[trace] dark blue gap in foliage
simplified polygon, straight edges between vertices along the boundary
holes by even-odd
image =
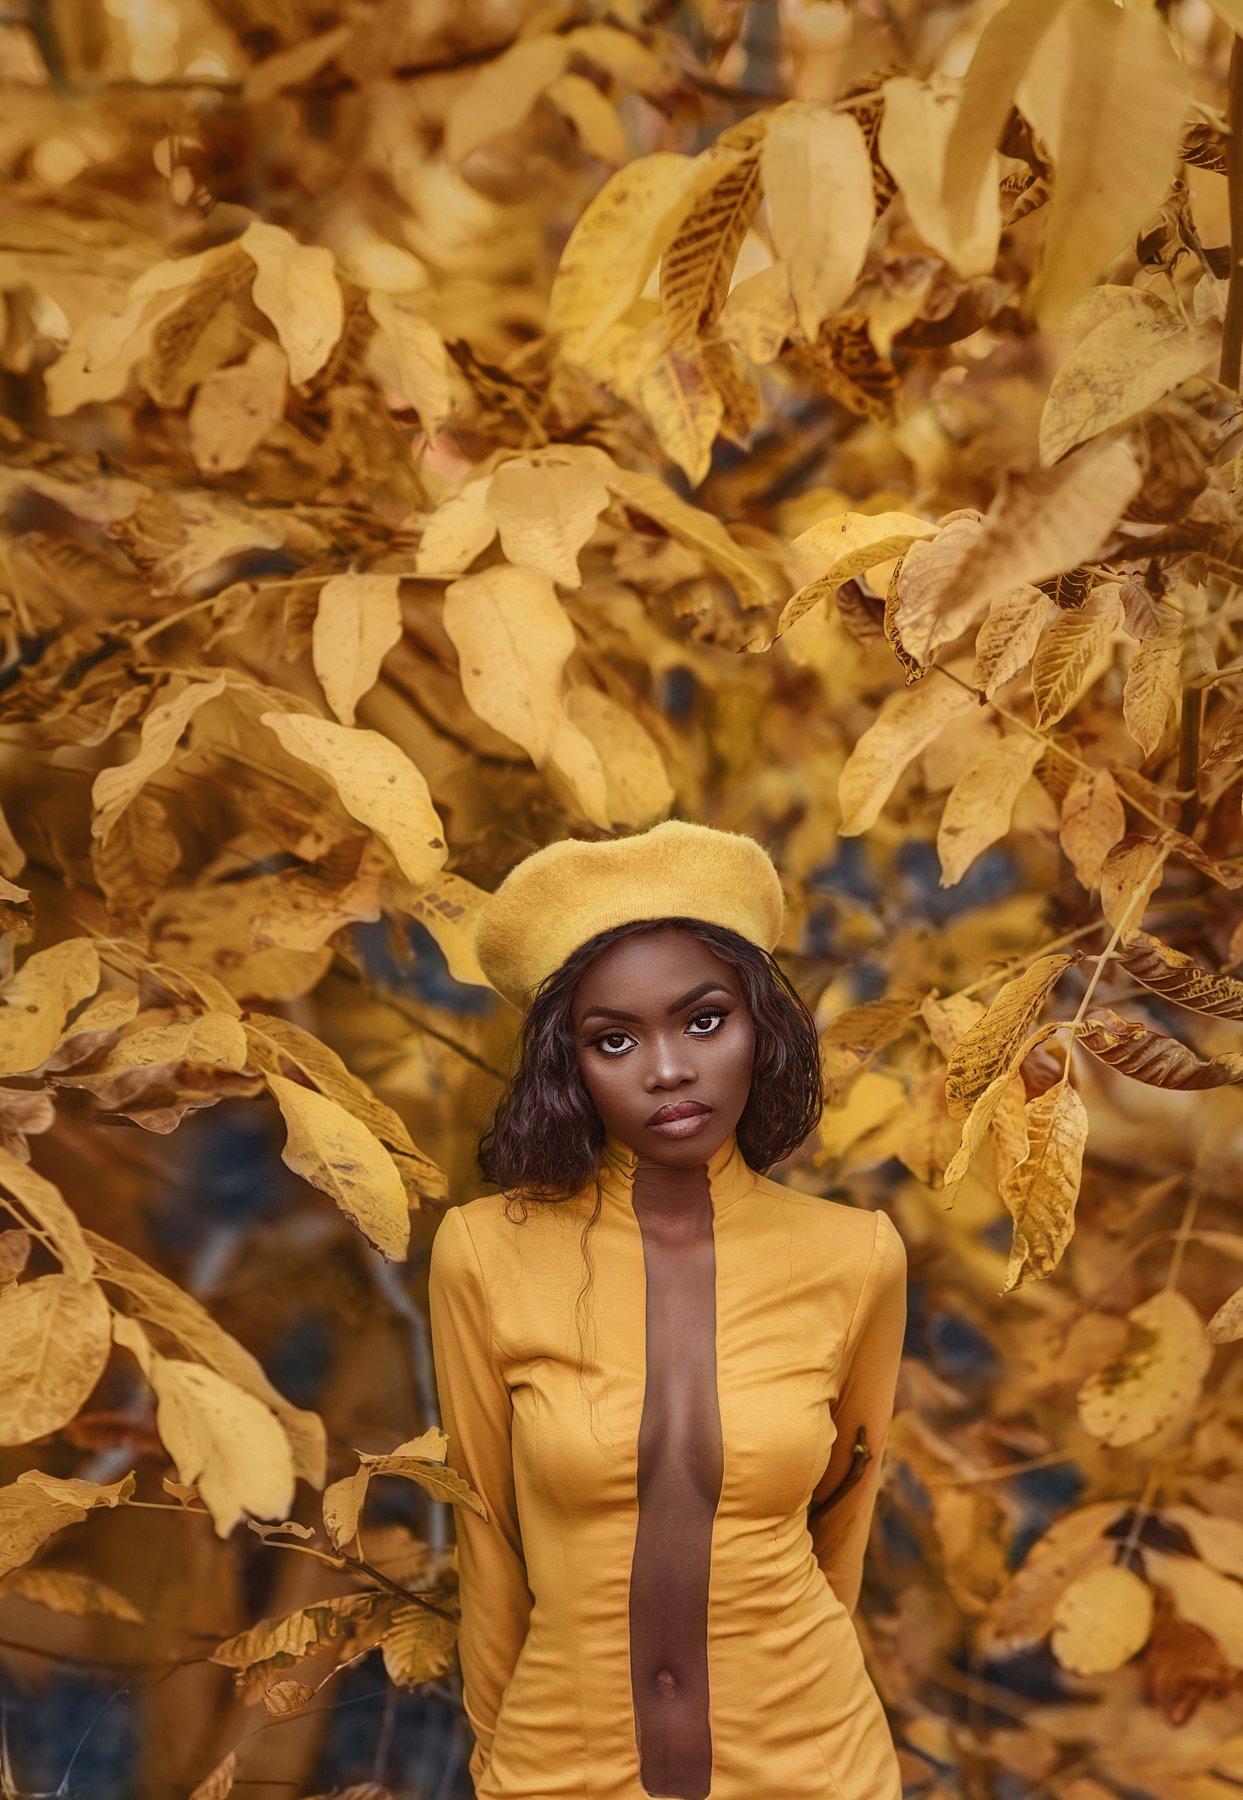
[[[356,923],[352,929],[355,945],[367,975],[387,989],[460,1014],[485,1015],[494,1001],[488,988],[456,982],[450,973],[446,959],[434,937],[421,923],[413,919],[406,922],[407,941],[413,953],[413,962],[407,967],[394,955],[390,922],[383,918],[372,923]]]
[[[927,1319],[927,1336],[931,1353],[936,1362],[955,1380],[980,1382],[991,1381],[997,1373],[997,1359],[995,1350],[987,1337],[966,1319],[950,1312],[934,1312]]]
[[[310,1791],[315,1792],[377,1780],[399,1795],[417,1795],[422,1800],[472,1800],[473,1790],[469,1775],[470,1734],[446,1681],[411,1690],[388,1688],[380,1655],[373,1654],[334,1681],[335,1699]],[[377,1768],[377,1749],[383,1750],[388,1711],[387,1751]]]
[[[901,843],[894,855],[894,872],[905,879],[902,895],[902,912],[937,924],[962,913],[997,902],[1020,887],[1023,875],[1013,854],[996,845],[982,853],[958,882],[947,888],[940,887],[941,866],[933,841],[919,838]]]
[[[813,868],[808,877],[807,888],[809,892],[837,892],[864,902],[877,901],[879,892],[874,873],[863,840],[857,837],[838,838],[833,856]]]
[[[132,1800],[139,1780],[139,1749],[133,1692],[125,1687],[121,1677],[91,1676],[61,1668],[42,1687],[26,1689],[7,1675],[0,1677],[0,1691],[6,1719],[7,1736],[18,1792],[25,1794],[56,1794],[72,1760],[72,1772],[62,1800]]]
[[[309,1314],[295,1320],[264,1358],[265,1373],[279,1391],[295,1405],[313,1410],[320,1402],[333,1365],[332,1336],[327,1319],[321,1315]]]

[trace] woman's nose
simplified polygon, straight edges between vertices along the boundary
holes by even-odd
[[[667,1042],[658,1042],[654,1048],[645,1079],[645,1084],[649,1089],[675,1085],[693,1077],[695,1072],[692,1059],[683,1039],[675,1039]]]

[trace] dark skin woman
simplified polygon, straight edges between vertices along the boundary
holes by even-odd
[[[761,1175],[795,1152],[818,1123],[823,1105],[818,1030],[808,1008],[770,953],[726,928],[681,916],[619,924],[586,941],[543,981],[526,1007],[514,1070],[478,1150],[481,1168],[504,1202],[477,1201],[481,1251],[452,1238],[450,1274],[439,1287],[441,1336],[459,1427],[489,1393],[485,1361],[462,1362],[453,1342],[453,1304],[479,1312],[475,1271],[494,1269],[503,1315],[488,1320],[521,1382],[539,1384],[545,1464],[563,1418],[579,1463],[615,1495],[618,1446],[606,1432],[591,1446],[565,1396],[551,1397],[563,1366],[536,1300],[557,1290],[566,1265],[559,1232],[519,1244],[510,1227],[570,1204],[580,1220],[587,1278],[578,1295],[580,1350],[595,1277],[594,1236],[602,1222],[604,1162],[638,1229],[644,1289],[619,1300],[643,1324],[622,1368],[593,1358],[592,1395],[626,1393],[641,1366],[635,1413],[635,1526],[613,1553],[626,1559],[628,1693],[641,1790],[661,1800],[705,1800],[723,1768],[738,1767],[737,1712],[713,1714],[709,1657],[718,1545],[727,1582],[752,1558],[758,1580],[788,1584],[777,1605],[816,1617],[818,1635],[851,1658],[846,1687],[862,1696],[845,1729],[871,1696],[870,1770],[894,1759],[877,1698],[861,1678],[857,1639],[841,1636],[842,1605],[811,1578],[817,1546],[773,1548],[784,1517],[757,1533],[750,1499],[734,1493],[721,1531],[730,1473],[757,1427],[733,1363],[733,1387],[718,1388],[719,1359],[771,1329],[743,1306],[749,1338],[740,1339],[737,1250],[742,1234],[764,1239],[767,1207],[785,1207],[784,1190]],[[468,1652],[481,1719],[495,1718],[528,1632],[530,1592],[495,1538],[477,1532],[472,1574],[478,1596],[486,1569],[505,1605],[489,1616],[476,1597]],[[776,1336],[774,1353],[758,1352],[776,1404],[806,1408],[789,1414],[804,1442],[816,1391],[824,1391],[815,1352]],[[857,1481],[863,1462],[849,1468],[856,1406],[845,1396],[851,1431],[817,1482],[808,1528]],[[708,1180],[733,1137],[738,1167],[757,1172],[754,1204],[741,1213]],[[772,1735],[783,1767],[803,1782],[820,1753],[786,1712]],[[524,1663],[517,1678],[553,1716],[573,1705],[572,1676],[540,1697],[541,1662]],[[475,1464],[492,1473],[495,1506],[509,1510],[511,1547],[517,1523],[505,1491],[506,1445],[488,1451],[481,1434]],[[842,1344],[860,1292],[842,1295],[827,1282],[817,1298]],[[791,1200],[788,1226],[813,1255],[826,1225],[804,1201]],[[515,1779],[530,1727],[519,1709],[506,1736],[499,1782]],[[853,1271],[866,1241],[843,1209],[835,1240]],[[728,1692],[732,1654],[717,1636],[715,1677]],[[559,1502],[547,1487],[532,1495],[532,1519]],[[590,1658],[610,1653],[597,1625],[584,1640]],[[621,1245],[614,1211],[605,1240],[614,1259]],[[635,1158],[618,1188],[616,1147]],[[767,1238],[756,1285],[772,1267],[773,1238]],[[895,1797],[896,1765],[884,1771],[883,1800]],[[616,1333],[616,1274],[605,1290]],[[717,1315],[723,1274],[733,1313]],[[500,1433],[516,1429],[500,1396]],[[798,1253],[783,1231],[778,1255]],[[601,1714],[602,1741],[616,1728]],[[530,1410],[530,1385],[515,1390]]]
[[[630,1594],[633,1694],[644,1787],[652,1794],[700,1800],[709,1793],[712,1761],[707,1667],[707,1616],[712,1530],[722,1480],[722,1449],[715,1366],[715,1253],[706,1161],[735,1129],[749,1098],[755,1049],[755,1029],[735,969],[695,937],[668,926],[618,941],[600,955],[578,982],[571,1009],[579,1071],[605,1128],[637,1153],[632,1203],[642,1231],[647,1281],[647,1383],[638,1447],[639,1516]]]

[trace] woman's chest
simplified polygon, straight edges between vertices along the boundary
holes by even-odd
[[[844,1292],[788,1219],[775,1218],[742,1234],[717,1222],[709,1254],[678,1263],[654,1259],[637,1228],[604,1232],[593,1242],[591,1274],[581,1256],[566,1258],[564,1242],[543,1258],[536,1242],[525,1252],[522,1278],[494,1301],[496,1334],[513,1404],[513,1442],[518,1479],[537,1481],[567,1514],[633,1505],[640,1468],[654,1468],[721,1469],[720,1510],[753,1519],[784,1517],[804,1506],[827,1463],[835,1434],[830,1410],[853,1297]]]

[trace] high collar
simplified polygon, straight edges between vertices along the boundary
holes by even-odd
[[[706,1170],[714,1214],[718,1215],[752,1189],[757,1179],[755,1171],[746,1163],[738,1146],[735,1132],[731,1134],[706,1161]],[[598,1157],[601,1192],[605,1202],[621,1205],[628,1211],[632,1209],[635,1174],[639,1158],[634,1150],[608,1132]]]

